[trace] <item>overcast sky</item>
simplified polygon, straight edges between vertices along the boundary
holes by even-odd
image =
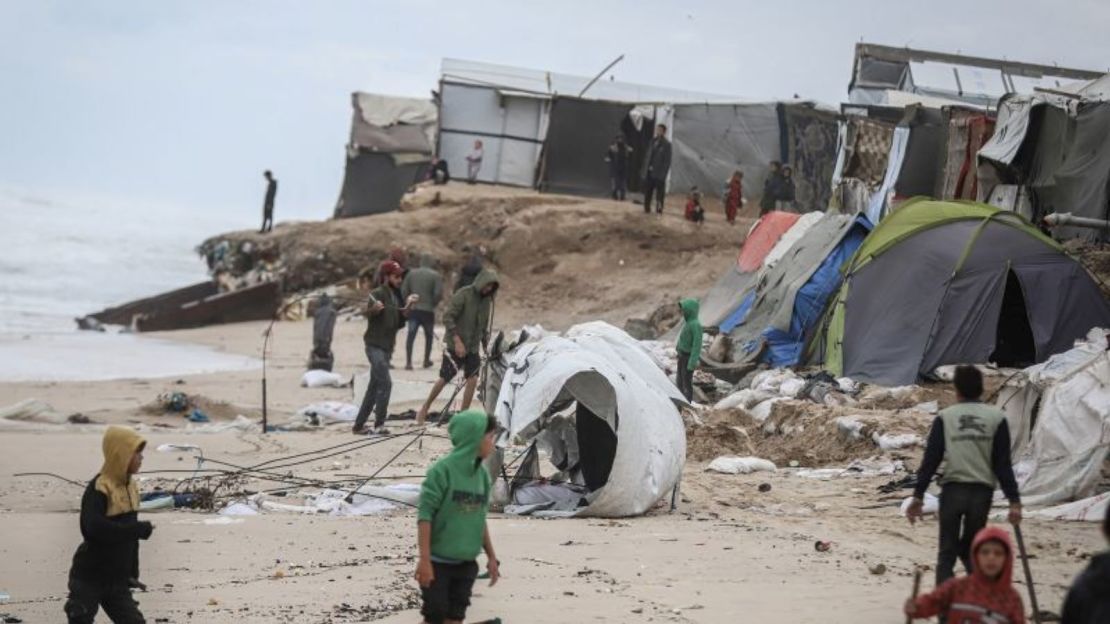
[[[626,59],[614,69],[615,79],[731,95],[750,100],[801,96],[835,104],[845,99],[855,42],[864,41],[1104,70],[1110,65],[1110,2],[1095,0],[930,1],[868,0],[621,2],[605,0],[544,2],[430,1],[192,2],[0,0],[0,183],[42,197],[96,197],[193,207],[206,213],[257,214],[264,189],[260,171],[270,167],[281,180],[277,216],[330,216],[340,185],[350,114],[349,93],[356,90],[425,97],[437,82],[440,59],[445,56],[592,75],[622,52]]]

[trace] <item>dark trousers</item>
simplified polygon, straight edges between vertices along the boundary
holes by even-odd
[[[623,201],[626,199],[627,185],[627,179],[622,173],[617,175],[611,175],[610,179],[611,183],[611,197],[616,200]]]
[[[666,182],[665,178],[658,179],[648,174],[644,181],[644,212],[650,214],[653,195],[656,197],[656,213],[661,214],[663,209],[666,190],[665,188]]]
[[[264,216],[260,233],[266,233],[272,231],[273,225],[273,208],[268,208],[264,210]]]
[[[464,621],[473,586],[478,574],[478,564],[474,561],[451,564],[441,563],[433,561],[434,580],[430,587],[421,590],[423,602],[421,613],[428,624],[440,624],[446,620]]]
[[[140,611],[137,603],[132,596],[126,581],[107,583],[83,580],[70,577],[68,585],[69,593],[63,609],[70,624],[93,624],[98,609],[102,607],[110,620],[115,624],[145,624],[146,620]]]
[[[693,392],[693,384],[692,386],[693,372],[688,367],[690,354],[681,352],[678,352],[678,358],[676,380],[678,388],[683,396],[688,400],[692,400]]]
[[[971,543],[976,533],[986,525],[993,497],[993,488],[984,484],[960,483],[950,483],[943,485],[939,500],[939,546],[936,573],[936,586],[954,576],[954,568],[957,558],[962,562],[966,571],[970,574],[973,566],[970,554]]]
[[[409,314],[406,344],[406,363],[411,366],[413,350],[418,330],[423,329],[425,341],[424,358],[425,366],[430,365],[430,355],[434,340],[435,313],[432,311],[412,310]]]
[[[366,352],[370,365],[370,378],[366,393],[360,406],[354,425],[355,430],[364,426],[371,412],[375,414],[374,427],[379,428],[383,426],[386,420],[392,385],[389,367],[391,353],[371,345],[366,345]]]

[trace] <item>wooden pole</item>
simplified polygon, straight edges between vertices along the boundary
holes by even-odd
[[[915,600],[919,593],[922,576],[922,571],[920,567],[915,566],[913,584],[913,588],[911,596],[911,600]],[[912,624],[913,617],[906,614],[906,624]]]
[[[1027,587],[1030,598],[1033,613],[1032,617],[1034,624],[1040,624],[1040,612],[1035,593],[1035,589],[1028,560],[1020,525],[1014,524],[1015,537],[1017,542],[1022,563]]]

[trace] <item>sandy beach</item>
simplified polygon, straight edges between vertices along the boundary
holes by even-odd
[[[910,589],[913,565],[933,563],[936,520],[912,527],[897,514],[897,503],[876,491],[890,476],[821,480],[799,477],[790,470],[737,476],[705,473],[705,462],[687,462],[679,504],[673,512],[662,505],[642,518],[542,520],[492,514],[490,521],[505,575],[497,587],[478,586],[470,619],[501,617],[504,622],[655,621],[694,622],[901,622],[900,606]],[[141,546],[142,578],[150,590],[137,596],[149,621],[182,622],[418,622],[418,593],[413,579],[415,513],[404,507],[362,518],[272,513],[244,518],[191,511],[164,511],[145,514],[157,527],[152,539]],[[99,469],[101,425],[35,425],[35,431],[0,431],[0,533],[0,589],[12,598],[0,608],[28,622],[59,621],[70,557],[78,542],[79,487],[51,477],[13,477],[16,472],[49,472],[83,482]],[[163,443],[199,445],[207,457],[243,466],[351,441],[343,424],[324,431],[190,433],[180,416],[151,416],[142,409],[162,392],[181,390],[228,404],[213,419],[223,423],[239,413],[256,420],[259,413],[259,370],[135,380],[0,383],[0,405],[36,397],[63,413],[80,412],[100,423],[127,423],[140,428],[152,449]],[[1042,608],[1057,611],[1068,583],[1101,544],[1093,525],[1026,520],[1025,529]],[[268,364],[271,422],[279,423],[301,406],[316,400],[350,400],[350,389],[305,389],[298,386],[311,330],[308,322],[278,323]],[[230,355],[260,358],[262,323],[245,323],[163,334],[154,337],[209,347]],[[411,439],[401,437],[289,470],[294,475],[315,478],[372,473]],[[444,439],[427,438],[420,449],[413,445],[380,475],[416,484],[427,465],[447,449]],[[337,327],[336,369],[347,373],[362,369],[360,323],[348,322]],[[434,373],[398,371],[393,412],[416,405]],[[191,469],[195,464],[188,454],[147,451],[144,470]],[[833,542],[828,553],[814,550],[816,540]]]

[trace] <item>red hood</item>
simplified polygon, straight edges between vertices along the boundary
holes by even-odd
[[[1006,560],[999,579],[992,580],[983,575],[973,563],[972,575],[976,581],[987,584],[1007,587],[1011,586],[1014,560],[1014,548],[1009,534],[1004,528],[997,526],[987,526],[979,531],[973,540],[971,549],[973,562],[980,546],[985,542],[991,540],[997,540],[1005,546],[1006,554]]]

